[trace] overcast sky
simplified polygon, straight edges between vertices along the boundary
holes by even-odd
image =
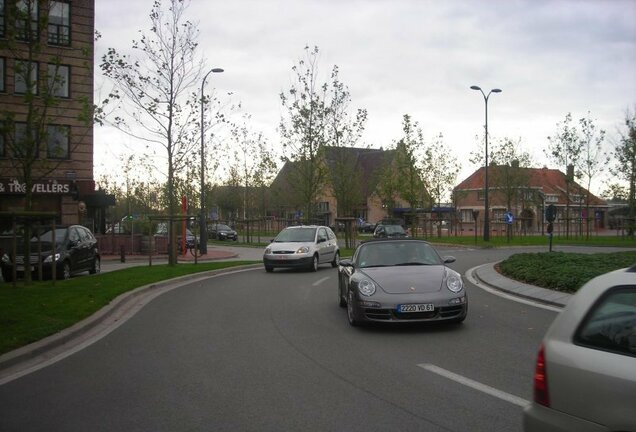
[[[324,81],[334,64],[339,66],[341,80],[350,88],[352,107],[368,109],[368,120],[364,141],[369,147],[387,147],[401,136],[401,118],[406,112],[419,122],[428,141],[440,132],[462,166],[462,179],[476,169],[468,161],[468,154],[479,146],[475,136],[483,136],[484,100],[480,93],[469,88],[475,84],[487,91],[498,87],[504,92],[491,95],[488,104],[490,138],[521,138],[525,150],[531,153],[539,165],[548,164],[542,150],[568,111],[577,119],[591,112],[592,119],[614,139],[627,111],[636,108],[636,0],[489,1],[359,0],[192,0],[188,16],[199,25],[201,46],[208,67],[222,67],[226,72],[208,77],[208,90],[214,87],[218,93],[233,92],[233,101],[242,103],[244,112],[251,113],[255,130],[262,131],[273,145],[280,141],[277,131],[281,112],[279,93],[290,87],[292,66],[303,56],[305,45],[320,47],[319,67]],[[97,45],[96,62],[107,47],[127,50],[140,29],[147,30],[152,0],[97,0],[96,5],[96,28],[103,36]],[[116,141],[134,148],[136,143],[105,128],[95,127],[96,177],[103,172],[100,161],[114,156]],[[97,77],[97,93],[101,84]]]

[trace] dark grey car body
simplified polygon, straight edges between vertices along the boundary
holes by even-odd
[[[355,325],[366,322],[423,322],[440,321],[461,322],[466,318],[468,307],[468,300],[461,276],[445,264],[455,261],[453,257],[440,257],[433,247],[425,241],[410,239],[376,239],[360,244],[351,260],[341,260],[338,277],[338,291],[339,305],[347,308],[347,313],[350,324]],[[374,288],[373,293],[369,294],[371,284]]]
[[[2,274],[4,279],[8,281],[13,279],[13,268],[15,263],[16,277],[22,277],[25,271],[31,271],[34,278],[39,275],[39,269],[41,265],[43,278],[51,278],[53,274],[53,262],[55,262],[56,278],[61,279],[68,279],[71,275],[87,271],[92,274],[100,272],[100,255],[96,238],[88,228],[78,225],[72,225],[67,227],[56,228],[54,234],[49,230],[31,239],[31,252],[29,260],[25,260],[22,244],[18,243],[18,254],[14,257],[12,253],[5,254],[2,258]],[[56,243],[53,248],[53,239]]]

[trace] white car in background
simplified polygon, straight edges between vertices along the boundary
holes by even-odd
[[[636,431],[636,265],[630,268],[614,271],[593,279],[581,288],[557,317],[545,335],[538,354],[534,379],[534,400],[524,411],[524,431],[529,432],[576,431]]]
[[[276,268],[305,268],[316,272],[320,264],[329,263],[334,267],[339,266],[340,254],[336,236],[329,227],[312,225],[289,226],[282,230],[264,251],[263,261],[266,272],[271,272]]]

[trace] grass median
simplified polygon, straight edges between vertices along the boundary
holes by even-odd
[[[580,253],[548,252],[542,253],[522,253],[513,255],[498,265],[499,271],[506,276],[519,281],[544,288],[571,293],[575,292],[588,281],[597,276],[615,270],[636,265],[636,251],[629,252],[601,253],[586,254]]]
[[[108,304],[115,298],[121,294],[142,286],[181,276],[207,271],[255,263],[255,261],[233,261],[231,262],[206,262],[195,264],[180,264],[176,266],[160,265],[132,267],[116,271],[94,275],[77,277],[63,281],[37,281],[27,286],[19,282],[15,288],[9,283],[0,283],[0,355],[58,332],[86,318]]]

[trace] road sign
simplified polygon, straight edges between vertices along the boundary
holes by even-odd
[[[552,204],[547,207],[545,212],[546,212],[545,216],[547,221],[550,222],[554,222],[554,221],[556,218],[556,207]]]
[[[510,225],[513,223],[514,219],[514,217],[512,213],[510,212],[506,212],[504,215],[504,220],[506,224]]]

